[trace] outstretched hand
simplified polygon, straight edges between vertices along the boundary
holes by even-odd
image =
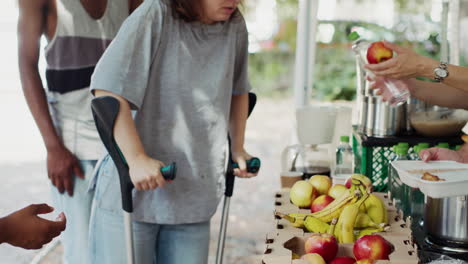
[[[420,157],[422,161],[426,162],[431,161],[443,160],[447,160],[459,162],[464,162],[464,159],[460,152],[444,148],[440,148],[434,147],[436,148],[431,148],[422,150],[419,154]]]
[[[66,217],[62,212],[54,222],[37,216],[40,214],[47,214],[53,212],[54,209],[46,204],[32,204],[5,217],[0,219],[1,228],[0,229],[0,243],[3,242],[8,243],[14,246],[21,247],[27,249],[39,249],[45,244],[50,242],[55,237],[59,235],[66,227]]]

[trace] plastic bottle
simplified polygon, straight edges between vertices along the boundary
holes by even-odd
[[[392,199],[396,207],[402,210],[405,214],[405,209],[404,204],[408,199],[408,191],[405,184],[401,181],[397,172],[390,163],[389,168],[388,174],[389,178],[389,187]],[[408,147],[405,145],[396,145],[393,149],[396,154],[392,162],[399,160],[408,160]]]
[[[353,160],[354,162],[353,152],[352,148],[349,143],[349,136],[341,136],[340,139],[340,144],[337,146],[336,151],[336,162],[335,167],[334,176],[341,178],[346,178],[353,173]]]

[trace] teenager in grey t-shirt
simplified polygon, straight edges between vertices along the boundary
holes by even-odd
[[[201,4],[204,15],[198,21],[188,22],[180,16],[186,14],[175,12],[172,6],[177,0],[145,0],[143,4],[128,18],[97,66],[92,78],[91,89],[98,96],[108,95],[117,96],[121,101],[121,108],[115,129],[116,139],[129,163],[132,180],[139,191],[134,192],[134,221],[159,225],[183,225],[209,222],[216,209],[223,192],[228,129],[233,139],[233,159],[243,165],[251,156],[243,149],[245,124],[247,116],[247,93],[251,88],[247,77],[248,37],[244,19],[236,9],[238,1],[213,0],[200,2],[208,5]],[[101,210],[115,214],[118,220],[121,209],[118,175],[112,160],[106,157],[99,167],[94,211],[96,215]],[[174,161],[178,165],[177,176],[174,182],[165,184],[159,172],[160,161],[169,164]],[[242,171],[236,170],[238,176],[255,176],[246,172],[244,164]],[[129,120],[130,112],[127,106],[136,111],[134,122]],[[99,225],[99,216],[93,216],[91,226]],[[163,188],[155,187],[164,184]],[[209,241],[209,231],[206,236]]]

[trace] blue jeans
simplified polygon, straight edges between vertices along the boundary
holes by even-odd
[[[208,261],[208,256],[210,236],[210,221],[201,223],[174,225],[165,225],[146,223],[133,221],[133,227],[135,263],[142,264],[206,264]],[[117,214],[104,209],[93,207],[90,225],[90,250],[89,254],[91,258],[90,264],[126,264],[126,249],[123,218],[123,214]]]
[[[52,200],[57,212],[62,211],[65,213],[67,220],[66,230],[61,235],[61,241],[64,247],[63,264],[81,264],[89,262],[87,254],[89,246],[88,245],[89,221],[91,212],[91,208],[94,192],[88,192],[88,186],[97,160],[81,160],[80,165],[84,175],[85,179],[74,177],[74,193],[72,197],[69,196],[67,192],[60,194],[54,185],[52,188]]]

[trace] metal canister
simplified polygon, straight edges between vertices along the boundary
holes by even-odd
[[[449,246],[458,245],[465,248],[468,247],[468,196],[458,196],[442,198],[437,199],[426,196],[424,218],[424,223],[425,229],[430,238],[451,245]]]
[[[369,96],[368,99],[366,121],[366,128],[365,126],[367,136],[373,136],[374,134],[375,119],[376,113],[376,109],[378,102],[379,98],[376,96]]]
[[[399,134],[402,130],[405,124],[405,105],[392,106],[385,102],[379,97],[378,98],[375,107],[373,136],[378,137],[382,137],[393,136]]]
[[[357,127],[357,131],[362,134],[366,133],[366,123],[367,119],[368,103],[369,98],[366,96],[360,95],[362,96],[358,96],[356,100],[357,104],[358,118]]]

